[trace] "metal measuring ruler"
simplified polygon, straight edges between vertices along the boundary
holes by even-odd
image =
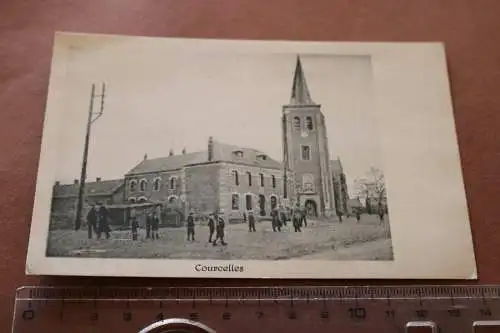
[[[411,333],[430,332],[500,332],[500,286],[369,286],[365,287],[291,287],[169,288],[97,288],[25,287],[17,290],[12,333],[139,333],[181,332],[186,333],[282,333],[305,332],[311,333],[338,332],[346,333],[363,332],[407,332]]]

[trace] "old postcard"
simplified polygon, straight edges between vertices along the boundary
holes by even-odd
[[[436,43],[347,43],[181,39],[56,33],[26,270],[28,274],[175,277],[274,278],[421,278],[474,279],[477,275],[443,45]]]

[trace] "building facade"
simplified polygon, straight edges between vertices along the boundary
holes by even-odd
[[[146,155],[144,160],[125,175],[125,200],[130,203],[151,202],[169,204],[178,204],[186,215],[191,210],[198,214],[203,215],[222,209],[229,219],[242,219],[244,215],[251,211],[260,216],[269,216],[271,210],[283,204],[284,200],[283,165],[279,162],[274,160],[264,153],[254,149],[235,146],[217,142],[213,138],[209,138],[206,151],[188,153],[184,150],[182,154],[177,155],[172,153],[167,157],[152,159],[148,159]],[[288,192],[294,194],[292,179],[288,183]]]
[[[289,104],[283,106],[282,113],[284,168],[293,171],[296,188],[297,202],[304,206],[310,215],[330,216],[335,214],[335,208],[333,188],[330,166],[330,162],[325,118],[321,110],[321,105],[315,103],[312,99],[308,89],[300,58],[297,58],[291,96]]]

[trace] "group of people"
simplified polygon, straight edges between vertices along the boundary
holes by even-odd
[[[156,212],[151,212],[146,215],[146,221],[145,225],[146,231],[146,239],[151,239],[155,240],[159,239],[159,228],[160,220]],[[137,218],[134,215],[131,222],[132,240],[138,240],[138,235],[139,223]]]
[[[222,216],[224,212],[215,212],[210,214],[208,219],[209,237],[208,242],[215,246],[216,246],[218,241],[220,241],[220,244],[224,246],[227,244],[224,239],[225,220]],[[194,215],[192,211],[188,214],[187,223],[187,241],[194,241],[195,231]]]
[[[89,238],[93,238],[92,231],[97,235],[97,239],[101,238],[104,232],[106,239],[109,239],[111,230],[109,224],[109,212],[106,206],[102,203],[98,201],[97,205],[92,203],[86,217],[88,226],[88,230]]]
[[[277,209],[273,209],[270,214],[271,218],[271,224],[273,232],[281,232],[283,226],[287,226],[287,221],[291,220],[295,232],[302,232],[301,227],[307,227],[307,214],[306,209],[297,205],[292,211],[289,219],[284,209],[279,210]],[[245,223],[248,221],[249,232],[256,232],[255,223],[255,218],[254,213],[250,211],[247,218],[246,214],[243,215]]]

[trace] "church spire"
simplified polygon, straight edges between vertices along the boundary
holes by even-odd
[[[294,76],[292,89],[290,101],[290,105],[313,105],[315,104],[312,99],[309,92],[299,55],[297,58],[296,67]]]

